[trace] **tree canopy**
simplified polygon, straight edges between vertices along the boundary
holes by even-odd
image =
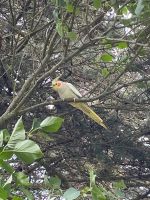
[[[89,170],[91,180],[96,174],[92,194],[92,199],[108,199],[123,198],[135,200],[148,199],[150,194],[149,186],[150,170],[150,145],[149,141],[150,129],[150,35],[150,2],[146,0],[39,0],[24,0],[18,1],[12,0],[1,0],[0,5],[0,123],[0,147],[1,151],[0,163],[2,176],[8,181],[8,174],[14,174],[14,169],[7,168],[2,159],[6,159],[8,163],[17,163],[14,167],[19,174],[15,175],[15,182],[24,180],[24,186],[34,193],[32,198],[26,189],[22,190],[27,199],[42,199],[47,198],[46,188],[43,182],[45,173],[48,181],[53,176],[51,184],[55,184],[65,190],[69,188],[63,196],[67,199],[74,199],[78,197],[78,191],[73,188],[82,189],[89,184]],[[110,130],[105,130],[82,113],[68,105],[68,101],[74,101],[71,99],[62,101],[50,86],[53,79],[60,76],[63,81],[72,83],[84,97],[79,100],[89,104],[97,114],[103,118]],[[114,192],[112,184],[119,184],[114,188],[124,189],[124,196],[116,197],[109,196],[104,190]],[[12,195],[22,194],[16,185],[16,194],[13,190]],[[4,188],[0,185],[0,190],[5,194]],[[104,187],[100,194],[99,185]],[[75,196],[68,198],[68,193]],[[27,182],[27,176],[32,181]],[[4,194],[3,199],[8,199]]]

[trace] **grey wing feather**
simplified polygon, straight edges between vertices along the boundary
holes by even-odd
[[[70,83],[66,83],[75,95],[79,98],[83,97],[82,96],[78,90]]]

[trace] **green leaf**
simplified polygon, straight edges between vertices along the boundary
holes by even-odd
[[[12,175],[10,175],[10,176],[5,183],[3,187],[6,188],[8,188],[6,187],[12,183]]]
[[[12,190],[12,181],[10,184],[9,182],[11,178],[12,176],[8,177],[10,178],[8,181],[8,182],[5,183],[3,187],[5,190],[6,192],[7,190],[7,193],[9,196]]]
[[[141,13],[144,8],[143,0],[138,0],[137,6],[135,10],[135,14],[139,17]]]
[[[107,68],[103,68],[101,71],[102,76],[105,78],[109,75],[109,72]]]
[[[15,126],[8,142],[6,146],[13,149],[17,143],[19,143],[21,141],[25,140],[25,133],[24,126],[22,121],[22,117],[20,117],[20,118],[15,125]]]
[[[21,197],[15,196],[14,196],[12,200],[23,200]]]
[[[21,189],[26,196],[28,200],[34,200],[35,199],[32,193],[33,192],[31,192],[28,190],[24,188],[21,188]]]
[[[15,171],[13,167],[7,162],[0,159],[0,167],[4,169],[11,174]]]
[[[76,16],[81,14],[80,8],[78,7],[76,7],[75,14]]]
[[[92,200],[106,200],[107,199],[104,193],[104,192],[103,188],[99,187],[98,188],[95,184],[92,189]]]
[[[60,128],[64,120],[65,119],[63,119],[59,117],[47,117],[46,119],[42,121],[40,125],[43,131],[44,130],[46,132],[57,132]]]
[[[126,186],[123,180],[121,180],[113,183],[113,187],[116,189],[121,189],[121,190],[126,188]]]
[[[99,9],[101,6],[101,0],[93,0],[93,6],[97,9]]]
[[[121,10],[123,15],[124,14],[127,15],[129,11],[127,7],[128,6],[124,6]]]
[[[61,181],[57,176],[53,177],[52,176],[49,180],[47,176],[45,176],[44,179],[44,181],[46,185],[47,186],[53,189],[59,189],[61,184]]]
[[[58,21],[56,25],[56,29],[59,35],[62,37],[64,36],[63,28],[62,23],[61,21]]]
[[[10,159],[13,155],[13,152],[12,151],[3,149],[3,150],[0,154],[0,158],[4,160]]]
[[[63,196],[65,199],[66,200],[73,200],[79,197],[80,193],[80,191],[76,190],[76,189],[72,187],[68,189],[67,189]]]
[[[74,9],[73,5],[70,3],[69,2],[66,6],[66,11],[70,13],[73,13]]]
[[[38,145],[34,142],[30,140],[25,140],[21,142],[20,142],[17,144],[16,145],[14,149],[15,150],[13,150],[17,157],[21,159],[23,161],[29,164],[42,157],[43,155],[43,154],[40,149]]]
[[[69,32],[68,31],[68,28],[64,23],[63,24],[61,20],[58,20],[56,24],[56,29],[58,33],[61,37],[64,37],[65,33]]]
[[[77,38],[77,34],[74,32],[68,32],[66,36],[68,38],[72,41],[75,41]]]
[[[40,123],[41,123],[38,118],[34,118],[33,121],[32,126],[30,132],[33,131],[38,130],[40,127]]]
[[[0,131],[0,146],[1,148],[3,146],[3,142],[8,142],[8,141],[10,137],[10,135],[7,129],[4,129]]]
[[[4,137],[3,138],[4,142],[8,142],[10,138],[10,134],[7,129],[4,129],[3,134]]]
[[[119,49],[123,49],[128,47],[128,44],[125,42],[119,42],[117,45],[117,46]]]
[[[101,59],[105,62],[109,62],[112,61],[113,57],[109,54],[106,53],[101,55]]]
[[[3,200],[7,200],[8,196],[8,194],[6,190],[5,191],[3,187],[0,187],[0,199]]]
[[[40,123],[39,119],[35,118],[34,117],[31,130],[38,129],[40,127]]]
[[[88,193],[91,192],[91,188],[86,186],[87,187],[84,187],[81,191],[81,192],[83,195]]]
[[[91,168],[89,169],[90,181],[90,189],[94,184],[95,186],[95,180],[96,176],[94,172],[93,168]]]
[[[19,185],[28,187],[32,184],[29,182],[29,177],[22,172],[17,172],[19,173],[15,173],[16,181],[17,185]]]

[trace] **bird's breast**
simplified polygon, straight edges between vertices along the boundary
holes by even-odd
[[[73,98],[77,98],[77,97],[71,90],[67,89],[68,90],[64,90],[58,91],[59,95],[61,99]]]

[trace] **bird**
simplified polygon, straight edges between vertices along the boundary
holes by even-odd
[[[75,86],[68,82],[64,82],[60,80],[57,78],[55,78],[52,82],[52,86],[51,84],[52,89],[58,93],[60,98],[64,100],[67,99],[78,99],[82,98],[82,96],[78,90],[77,90]],[[88,103],[81,102],[77,102],[73,101],[75,102],[69,102],[69,104],[77,109],[81,110],[84,113],[90,118],[94,120],[96,123],[100,125],[106,129],[108,129],[106,125],[105,125],[103,121],[87,104]]]

